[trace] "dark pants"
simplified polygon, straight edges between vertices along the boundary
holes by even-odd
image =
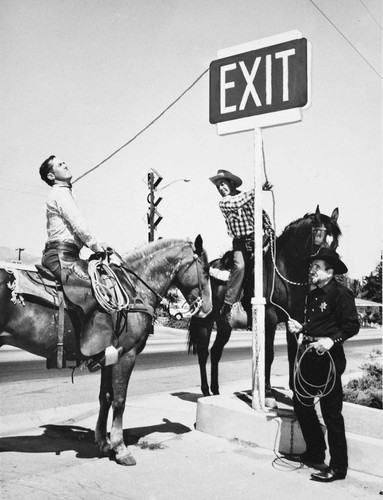
[[[80,259],[78,247],[74,244],[62,243],[56,244],[48,244],[43,252],[42,265],[50,270],[54,274],[56,279],[63,285],[63,289],[70,316],[80,333],[79,338],[81,351],[85,356],[89,357],[99,353],[103,353],[104,349],[111,345],[113,340],[113,324],[110,314],[97,310],[97,302],[92,293],[91,282],[87,273],[87,262]]]
[[[228,304],[232,305],[239,300],[245,276],[245,272],[252,255],[251,248],[251,238],[233,239],[233,256],[234,264],[230,274],[229,280],[227,286],[224,302]]]
[[[79,254],[79,250],[76,245],[68,243],[60,243],[56,245],[47,245],[43,252],[42,261],[42,265],[50,270],[54,275],[57,280],[61,283],[62,281],[61,272],[61,268],[59,256],[59,250],[64,251],[65,253],[65,258],[70,261],[76,261],[80,259]]]
[[[348,460],[344,421],[342,413],[343,395],[341,376],[344,372],[346,367],[346,361],[342,346],[337,346],[329,351],[333,357],[336,371],[334,387],[329,394],[320,398],[320,406],[323,419],[327,429],[330,458],[329,466],[338,472],[346,474],[348,466]],[[315,398],[298,396],[294,394],[293,400],[295,412],[300,425],[307,448],[307,453],[319,462],[324,461],[326,447],[325,440],[315,408],[313,404]],[[315,352],[306,355],[308,365],[305,369],[302,361],[302,377],[315,369],[314,380],[318,385],[325,382],[328,374],[329,360],[327,354],[319,356]]]

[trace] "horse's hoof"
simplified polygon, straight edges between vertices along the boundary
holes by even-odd
[[[128,452],[121,454],[115,457],[116,461],[119,465],[127,466],[131,466],[136,465],[136,462],[132,455]]]
[[[274,408],[278,408],[277,402],[273,396],[268,396],[270,397],[265,397],[265,407],[273,409]]]
[[[105,457],[110,455],[111,449],[110,443],[106,442],[103,442],[105,443],[99,445],[99,453],[100,457]]]

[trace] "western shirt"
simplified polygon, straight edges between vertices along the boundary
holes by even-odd
[[[53,185],[48,196],[46,204],[46,215],[47,221],[46,225],[48,236],[48,243],[59,242],[74,243],[80,250],[84,245],[97,252],[97,241],[88,226],[74,198],[70,187],[63,185]]]
[[[329,337],[333,340],[335,345],[339,344],[357,334],[360,326],[356,307],[354,297],[351,291],[339,283],[334,278],[322,288],[317,287],[310,291],[307,296],[306,303],[304,333],[313,337]]]
[[[220,200],[219,205],[225,219],[228,233],[230,237],[237,239],[249,236],[254,233],[254,189],[234,195],[228,195]]]

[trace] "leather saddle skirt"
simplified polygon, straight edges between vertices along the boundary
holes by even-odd
[[[85,356],[92,356],[101,352],[113,343],[113,324],[112,317],[105,312],[98,309],[98,304],[92,293],[90,279],[86,279],[81,275],[78,267],[74,267],[64,273],[70,286],[64,286],[64,293],[69,301],[65,300],[65,309],[73,309],[73,303],[80,307],[85,314],[81,314],[80,351]],[[24,303],[23,298],[32,297],[52,307],[59,307],[59,292],[61,288],[50,271],[42,266],[36,265],[36,271],[11,269],[15,279],[12,284],[12,298],[14,302]]]

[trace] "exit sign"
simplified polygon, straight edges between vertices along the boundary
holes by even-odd
[[[308,41],[304,38],[300,37],[270,45],[262,46],[262,41],[254,42],[255,49],[228,55],[212,62],[210,66],[210,123],[217,124],[228,121],[245,119],[267,114],[271,114],[277,118],[264,122],[269,124],[279,124],[278,117],[288,110],[305,107],[309,101],[308,66]],[[264,39],[263,43],[272,40],[279,40],[278,36]],[[251,43],[240,47],[250,47]],[[289,32],[293,35],[300,32]],[[281,119],[280,124],[287,120]]]

